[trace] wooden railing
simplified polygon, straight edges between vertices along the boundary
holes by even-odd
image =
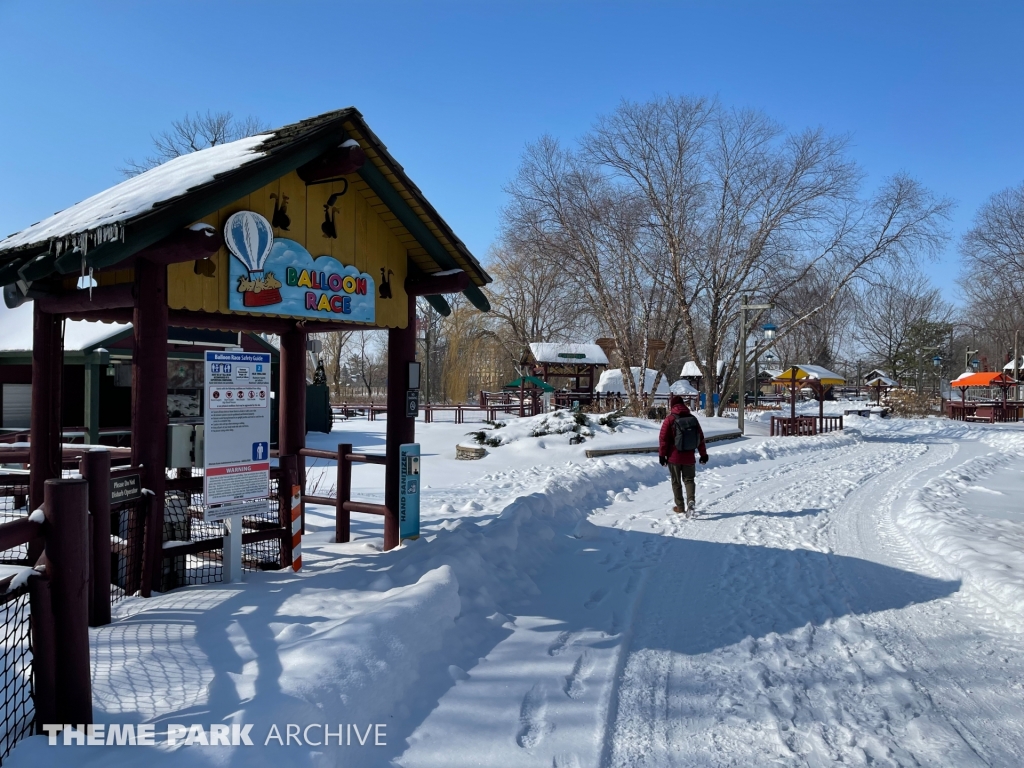
[[[818,433],[825,433],[835,431],[843,430],[843,416],[839,415],[837,416],[819,416],[814,418],[817,420],[817,429]]]
[[[816,434],[816,425],[817,417],[809,416],[783,417],[781,416],[772,416],[770,422],[770,432],[771,436],[812,436]]]
[[[355,512],[389,517],[390,513],[385,505],[367,502],[353,501],[351,495],[352,463],[361,463],[386,465],[386,456],[374,454],[354,453],[352,444],[339,444],[336,452],[314,449],[300,449],[299,454],[303,457],[319,458],[337,462],[337,475],[336,494],[333,498],[305,493],[304,472],[302,501],[335,507],[335,525],[336,533],[335,542],[340,543],[349,542],[351,535],[351,513]]]

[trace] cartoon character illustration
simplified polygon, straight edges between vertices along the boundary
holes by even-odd
[[[324,238],[337,239],[338,236],[335,221],[337,209],[333,207],[338,198],[344,195],[348,190],[348,181],[345,179],[340,179],[344,186],[341,192],[332,193],[324,206],[325,215],[325,219],[321,226]]]
[[[279,290],[282,284],[277,280],[272,272],[264,273],[264,267],[274,243],[274,237],[271,224],[265,217],[250,211],[240,211],[229,217],[224,226],[224,240],[228,249],[246,268],[248,276],[240,276],[237,291],[243,294],[243,305],[247,307],[258,307],[281,303],[282,298]]]
[[[393,270],[389,269],[385,270],[382,266],[380,270],[381,274],[381,283],[379,287],[379,296],[383,299],[392,299],[392,292],[390,284],[390,279],[393,274]]]
[[[287,213],[287,209],[289,198],[287,195],[282,195],[280,199],[280,206],[277,193],[272,193],[268,196],[275,201],[272,219],[272,226],[276,229],[280,229],[284,231],[288,231],[290,226],[291,220]]]

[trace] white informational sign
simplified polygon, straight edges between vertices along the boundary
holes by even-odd
[[[270,385],[271,355],[267,353],[206,351],[205,356],[205,429],[204,486],[206,507],[269,497]]]
[[[236,515],[264,515],[270,512],[269,500],[267,498],[243,502],[231,502],[212,507],[204,507],[204,522],[212,522],[226,519]]]

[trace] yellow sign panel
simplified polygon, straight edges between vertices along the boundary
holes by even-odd
[[[282,265],[252,272],[253,264],[223,248],[206,263],[190,262],[168,265],[168,303],[170,308],[223,313],[240,313],[362,323],[370,327],[406,327],[408,322],[408,298],[403,286],[407,275],[407,245],[399,241],[388,222],[396,221],[384,205],[370,206],[363,194],[370,191],[356,174],[333,182],[308,186],[293,172],[201,220],[226,235],[225,228],[231,216],[246,210],[269,222],[276,254],[268,250],[266,263]],[[262,240],[251,241],[258,250]],[[372,309],[365,304],[372,299]]]

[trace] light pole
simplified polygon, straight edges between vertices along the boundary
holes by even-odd
[[[971,359],[973,355],[977,354],[979,349],[971,350],[968,345],[965,351],[965,367],[964,365],[965,372],[970,369],[972,369],[976,371],[980,364],[980,362],[976,359]]]
[[[744,435],[745,388],[746,375],[747,312],[773,309],[773,303],[755,305],[749,304],[749,295],[743,294],[740,310],[741,319],[739,347],[740,351],[739,362],[738,391],[738,430]],[[772,325],[772,338],[774,338],[775,329]]]
[[[938,384],[940,373],[940,368],[943,361],[940,355],[936,354],[932,359],[935,376],[935,389],[933,390],[933,394],[937,393],[938,388]]]
[[[754,389],[755,401],[754,399],[755,410],[757,409],[759,402],[760,387],[759,372],[759,359],[757,346],[755,344],[754,368],[755,366]],[[773,323],[765,323],[762,327],[762,335],[765,342],[770,345],[774,340],[777,328]],[[768,360],[771,353],[766,353],[766,360]]]

